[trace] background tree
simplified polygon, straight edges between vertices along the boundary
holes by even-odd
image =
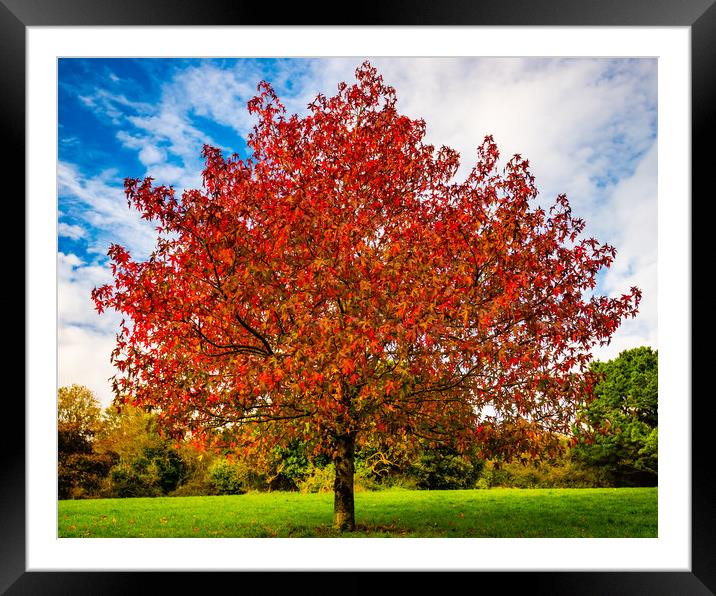
[[[155,496],[165,495],[175,490],[186,476],[187,468],[178,448],[174,446],[174,441],[161,435],[157,426],[157,416],[134,407],[125,406],[120,409],[109,409],[105,414],[105,423],[96,440],[96,450],[112,456],[116,463],[109,471],[104,493],[109,496],[122,497]]]
[[[63,430],[75,432],[79,439],[89,443],[102,425],[100,404],[89,388],[80,385],[74,384],[68,387],[59,387],[58,392],[58,401],[57,406],[58,424]]]
[[[63,499],[87,496],[96,496],[99,491],[103,480],[114,462],[111,456],[94,452],[95,435],[100,431],[102,424],[100,405],[90,390],[84,386],[73,385],[58,388],[58,498]]]
[[[574,429],[577,440],[574,450],[576,457],[586,465],[600,468],[609,474],[615,485],[635,485],[654,486],[658,482],[658,352],[648,347],[640,347],[621,352],[617,358],[607,362],[593,362],[591,369],[600,378],[594,389],[595,399],[581,411],[578,419],[580,424]]]
[[[499,171],[497,147],[489,136],[478,149],[477,163],[463,182],[454,181],[460,160],[454,150],[424,143],[425,123],[397,113],[395,92],[367,62],[357,70],[356,85],[341,84],[335,97],[317,96],[305,117],[289,116],[266,81],[247,108],[259,119],[248,139],[249,158],[224,157],[217,148],[204,147],[203,189],[185,191],[179,200],[172,188],[130,178],[125,183],[129,204],[158,225],[157,247],[146,262],[135,262],[125,248],[113,244],[109,251],[114,282],[92,291],[98,312],[111,308],[125,314],[111,360],[119,371],[113,383],[118,401],[156,408],[162,425],[176,435],[216,441],[247,452],[300,438],[312,452],[328,454],[335,467],[334,525],[342,529],[354,528],[353,479],[356,446],[368,435],[378,433],[400,440],[414,438],[460,450],[476,443],[500,445],[501,429],[517,429],[521,451],[549,427],[567,429],[576,405],[585,393],[585,374],[591,348],[607,341],[625,316],[635,316],[639,290],[615,298],[582,296],[595,287],[597,272],[611,264],[616,250],[581,235],[585,222],[573,217],[566,197],[560,195],[549,210],[530,206],[537,193],[527,162],[517,154]]]
[[[484,466],[484,461],[477,456],[476,448],[462,453],[448,447],[441,446],[436,448],[424,450],[411,466],[409,473],[416,481],[416,487],[422,489],[436,490],[457,489],[470,489],[474,488]]]

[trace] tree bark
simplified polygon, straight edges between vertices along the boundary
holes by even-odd
[[[334,492],[334,527],[342,531],[353,531],[355,527],[354,498],[354,462],[355,436],[347,435],[338,438],[336,442],[336,454],[334,458],[335,471]]]

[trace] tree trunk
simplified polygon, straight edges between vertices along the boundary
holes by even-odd
[[[342,531],[353,531],[355,527],[354,500],[354,459],[355,437],[351,435],[338,437],[336,444],[336,454],[334,458],[335,471],[334,492],[334,527]]]

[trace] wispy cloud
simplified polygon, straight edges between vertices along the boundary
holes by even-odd
[[[90,292],[94,287],[111,281],[111,276],[107,267],[86,263],[75,254],[67,254],[60,252],[57,261],[58,345],[58,373],[60,386],[80,383],[90,388],[105,407],[112,401],[111,387],[107,380],[114,374],[110,361],[110,354],[112,350],[119,321],[118,314],[111,312],[107,316],[99,317],[95,311]]]
[[[63,237],[69,238],[73,240],[77,240],[84,237],[86,234],[85,230],[79,225],[73,225],[62,222],[58,223],[58,236]]]
[[[120,125],[127,110],[142,113],[153,111],[151,105],[141,102],[129,100],[125,95],[113,93],[104,89],[99,89],[90,95],[80,95],[79,100],[87,107],[110,118],[115,125]]]
[[[66,325],[59,328],[58,337],[58,378],[59,386],[66,386],[77,383],[89,387],[104,408],[112,403],[113,395],[111,389],[110,379],[116,372],[110,362],[110,356],[115,344],[115,335],[111,333],[98,332],[91,328]]]
[[[148,256],[154,245],[154,235],[153,226],[128,207],[121,181],[113,170],[108,170],[96,177],[86,177],[82,174],[78,165],[60,162],[57,169],[58,192],[63,214],[78,223],[67,225],[73,229],[83,225],[87,230],[91,230],[88,251],[100,255],[105,255],[110,244],[114,242],[125,246],[139,258]]]
[[[655,142],[639,162],[633,175],[619,181],[615,186],[602,210],[596,215],[595,227],[611,230],[611,241],[619,252],[611,268],[603,277],[602,287],[605,292],[611,295],[623,293],[631,286],[638,286],[644,292],[638,316],[623,323],[610,345],[595,352],[595,357],[605,361],[614,357],[624,349],[640,345],[658,346],[658,291],[657,262],[658,253],[657,234],[657,147]]]

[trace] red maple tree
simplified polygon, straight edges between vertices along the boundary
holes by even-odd
[[[305,117],[288,116],[270,85],[263,81],[247,109],[259,118],[248,140],[250,158],[224,157],[219,150],[205,145],[204,189],[185,191],[178,200],[173,188],[134,179],[125,182],[129,204],[158,225],[157,247],[146,262],[133,261],[126,249],[114,244],[109,251],[114,282],[92,291],[97,310],[113,309],[125,315],[111,359],[120,373],[113,380],[117,401],[156,409],[166,430],[198,440],[219,440],[240,449],[258,448],[298,438],[333,458],[336,470],[334,524],[349,531],[355,527],[353,496],[354,452],[367,436],[402,442],[414,437],[461,446],[478,443],[488,450],[528,450],[540,445],[541,430],[567,429],[575,407],[588,391],[586,369],[592,347],[606,343],[625,316],[635,316],[641,292],[635,288],[618,298],[591,296],[598,272],[611,264],[616,250],[591,238],[581,238],[585,222],[572,216],[567,199],[561,195],[548,210],[530,205],[537,193],[526,159],[516,155],[498,169],[498,149],[490,136],[479,146],[476,164],[464,182],[454,182],[459,156],[453,149],[424,144],[425,123],[397,113],[395,92],[367,62],[357,69],[355,85],[341,84],[335,97],[317,96]]]

